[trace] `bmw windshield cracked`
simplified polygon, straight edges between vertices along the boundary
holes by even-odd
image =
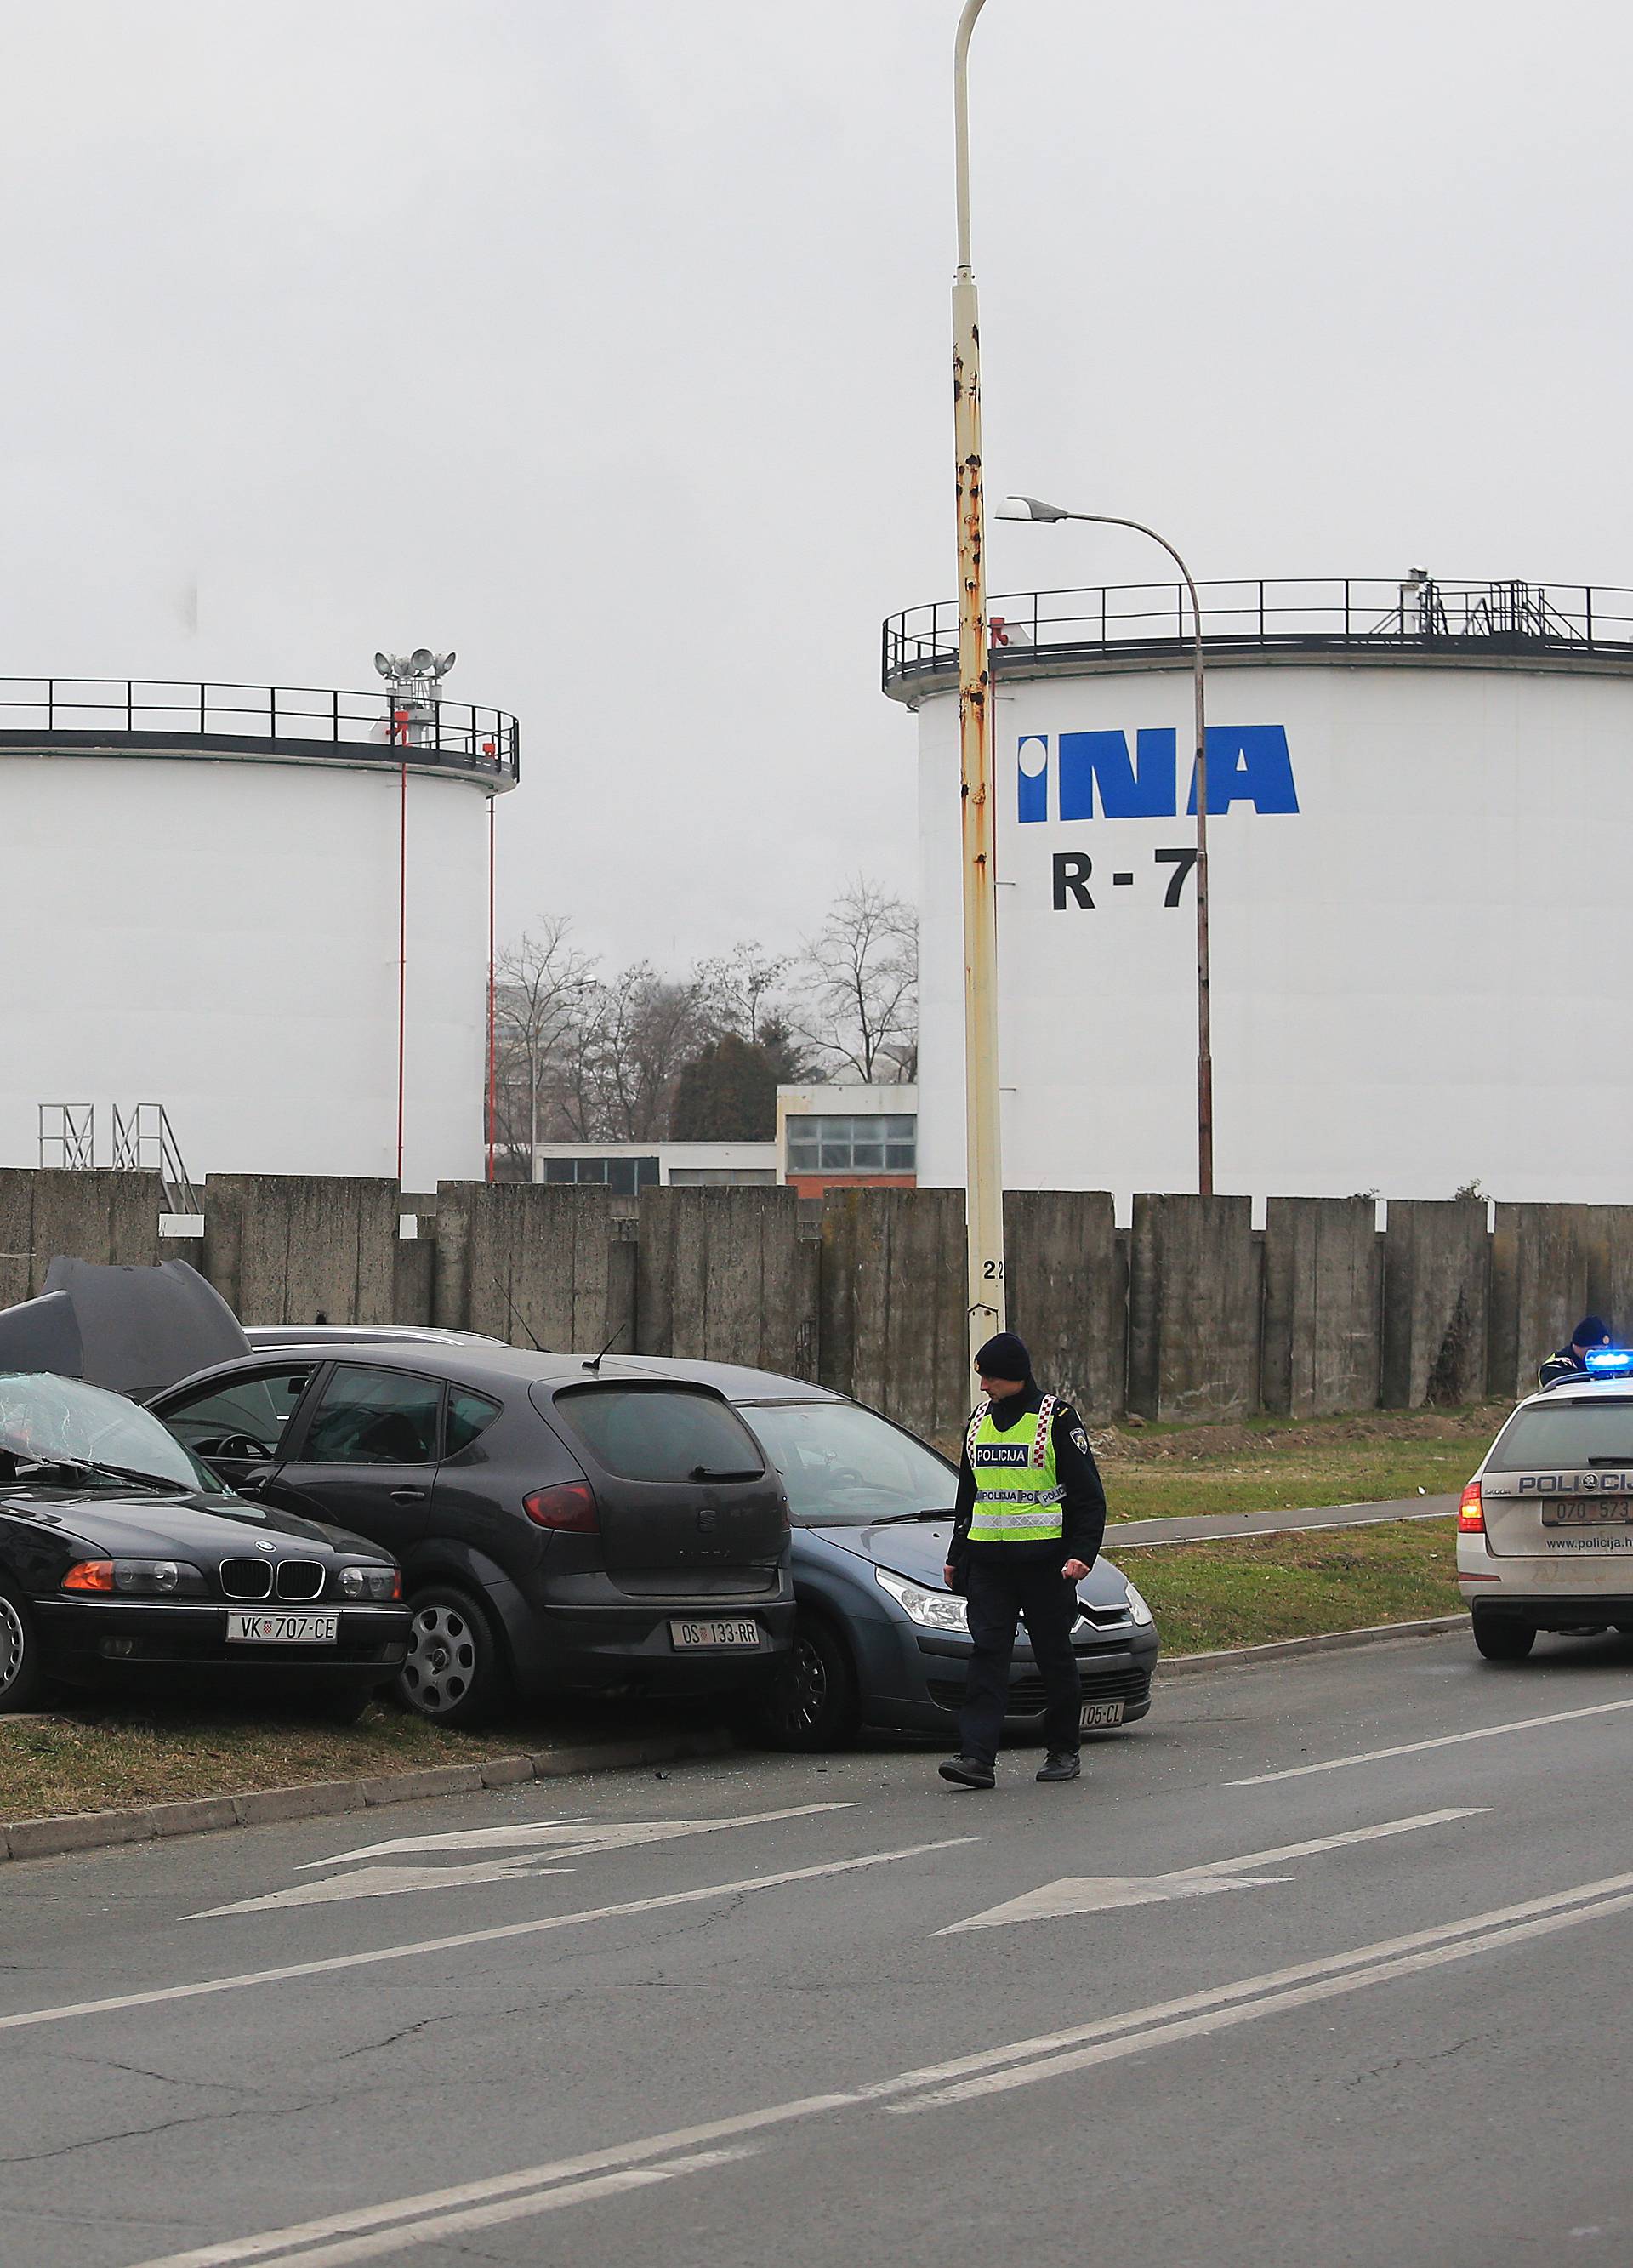
[[[273,1688],[342,1720],[354,1715],[402,1663],[408,1624],[396,1566],[374,1546],[340,1530],[237,1499],[153,1418],[120,1395],[53,1373],[0,1373],[0,1712],[31,1708],[56,1680],[77,1685],[202,1675],[261,1693]]]

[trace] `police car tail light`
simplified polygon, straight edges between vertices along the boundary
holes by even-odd
[[[1480,1481],[1476,1479],[1467,1484],[1462,1491],[1457,1515],[1457,1526],[1459,1533],[1484,1533],[1485,1527]]]

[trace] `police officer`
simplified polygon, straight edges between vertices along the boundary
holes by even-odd
[[[1611,1344],[1611,1335],[1607,1324],[1601,1318],[1591,1314],[1584,1317],[1572,1332],[1570,1343],[1541,1363],[1538,1373],[1538,1389],[1545,1388],[1562,1377],[1586,1375],[1586,1354]]]
[[[938,1766],[941,1777],[965,1787],[990,1790],[1004,1714],[1018,1620],[1023,1617],[1046,1692],[1045,1763],[1035,1777],[1041,1782],[1065,1781],[1079,1776],[1079,1675],[1070,1637],[1078,1615],[1077,1583],[1087,1574],[1100,1547],[1107,1513],[1104,1492],[1085,1430],[1071,1406],[1041,1391],[1024,1342],[1006,1331],[987,1341],[975,1358],[982,1396],[967,1425],[945,1576],[951,1588],[966,1595],[973,1650],[960,1725],[960,1753]]]

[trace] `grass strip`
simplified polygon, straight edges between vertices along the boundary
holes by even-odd
[[[590,1713],[566,1710],[548,1719],[510,1719],[472,1734],[435,1727],[379,1702],[352,1727],[330,1727],[293,1716],[272,1717],[210,1701],[121,1703],[100,1699],[76,1704],[74,1715],[36,1722],[0,1721],[0,1818],[13,1820],[298,1786],[327,1779],[382,1776],[547,1749],[555,1744],[652,1732],[654,1719],[610,1705]]]
[[[1459,1491],[1481,1462],[1507,1409],[1374,1416],[1299,1423],[1267,1421],[1189,1429],[1113,1430],[1096,1439],[1096,1449],[1114,1521],[1207,1513],[1313,1508],[1337,1504],[1386,1502]]]
[[[1180,1655],[1440,1616],[1459,1611],[1453,1522],[1446,1521],[1384,1522],[1372,1527],[1148,1548],[1122,1563],[1153,1608],[1166,1653]]]

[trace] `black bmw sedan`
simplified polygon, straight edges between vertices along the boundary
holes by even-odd
[[[0,1374],[0,1712],[29,1709],[53,1678],[80,1684],[195,1676],[296,1700],[342,1721],[356,1717],[375,1689],[400,1672],[408,1626],[397,1567],[376,1546],[326,1525],[234,1498],[148,1413],[121,1395],[54,1373]]]

